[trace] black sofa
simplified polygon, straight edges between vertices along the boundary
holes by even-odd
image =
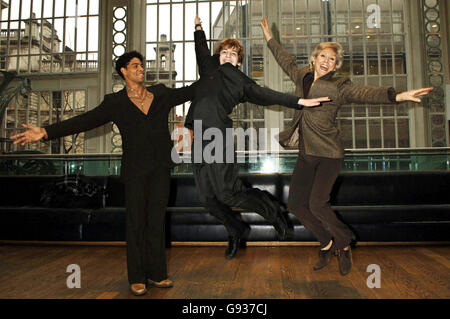
[[[392,242],[423,241],[450,241],[450,199],[448,192],[450,181],[450,171],[437,172],[384,172],[364,173],[342,172],[334,186],[330,201],[333,208],[342,220],[348,224],[355,232],[359,241]],[[104,188],[106,194],[101,208],[44,208],[40,202],[43,186],[62,178],[59,176],[0,176],[0,240],[73,241],[125,241],[124,187],[117,176],[100,176],[84,177],[89,181]],[[224,227],[217,220],[201,207],[192,175],[173,175],[172,185],[166,220],[167,244],[176,241],[227,241],[227,234]],[[245,174],[241,176],[246,184],[266,190],[286,204],[289,190],[290,174]],[[251,225],[252,230],[248,241],[272,241],[277,239],[273,227],[254,212],[241,211],[242,218]],[[311,233],[303,227],[296,217],[289,213],[289,218],[294,228],[294,241],[316,241]]]

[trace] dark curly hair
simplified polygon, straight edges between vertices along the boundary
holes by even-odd
[[[115,65],[115,68],[117,72],[122,79],[124,79],[124,77],[120,69],[123,68],[121,67],[126,68],[129,62],[134,58],[138,58],[142,63],[144,62],[144,58],[142,54],[136,51],[131,51],[125,53],[118,58]]]

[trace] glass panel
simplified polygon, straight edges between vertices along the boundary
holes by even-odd
[[[99,0],[89,0],[89,11],[90,15],[98,15],[99,13]]]
[[[381,138],[382,140],[381,133],[381,129],[380,125],[381,121],[379,120],[371,120],[370,119],[369,124],[370,148],[380,148],[382,147]]]
[[[88,50],[92,52],[93,51],[98,51],[98,42],[99,26],[99,18],[97,17],[90,17],[89,20],[89,27],[88,40],[89,38],[88,47],[89,45]],[[95,61],[97,64],[98,58],[99,57],[95,57]],[[96,54],[91,56],[93,57],[98,55]]]
[[[214,14],[211,18],[209,13],[210,7],[210,3],[208,2],[204,2],[206,3],[199,3],[198,6],[198,14],[202,21],[202,26],[207,38],[210,38],[210,24],[214,24]],[[186,11],[187,13],[185,20],[186,18],[186,27],[187,31],[191,33],[190,37],[192,37],[192,33],[194,32],[194,16],[189,14],[190,11]]]
[[[185,48],[185,60],[184,64],[185,68],[185,80],[190,80],[188,81],[194,80],[196,79],[197,69],[196,63],[194,62],[195,60],[192,54],[192,52],[196,52],[195,51],[194,43],[186,43]],[[188,53],[191,52],[190,54]]]
[[[340,122],[340,129],[342,137],[343,147],[346,148],[354,148],[353,144],[353,140],[352,131],[353,131],[352,124],[352,120],[345,119],[341,119]]]
[[[366,120],[355,120],[355,133],[356,139],[355,144],[356,142],[356,148],[367,148],[367,137]]]
[[[51,18],[53,14],[53,0],[43,0],[44,2],[44,13],[43,17],[46,18]]]
[[[8,155],[8,157],[0,156],[0,176],[39,175],[53,175],[57,176],[76,173],[87,175],[101,176],[120,175],[120,155],[111,154],[102,156],[94,155],[68,155],[61,157],[38,155],[31,157],[16,156]],[[346,152],[342,172],[350,172],[354,171],[374,173],[378,172],[382,173],[400,171],[450,171],[450,151],[440,149],[429,149],[420,151],[408,151]],[[241,173],[291,173],[297,160],[297,154],[282,154],[275,156],[259,155],[256,162],[250,162],[250,157],[246,154],[245,162],[239,165]],[[172,170],[172,175],[192,175],[192,166],[185,161],[190,158],[190,154],[186,154],[181,157],[185,162]],[[44,170],[38,165],[34,165],[35,170],[27,170],[19,169],[31,162],[35,163],[37,161],[44,161],[51,164],[52,170]],[[271,167],[271,172],[267,171],[267,167]]]
[[[390,119],[384,119],[383,122],[384,145],[385,148],[394,148],[396,147],[395,138],[395,124],[394,120]]]
[[[195,3],[186,3],[185,6],[185,14],[186,14],[184,23],[185,33],[185,40],[189,41],[193,41],[194,39],[194,21],[192,18],[190,19],[187,18],[188,14],[186,13],[191,12],[194,14],[190,15],[195,18],[194,13],[197,12]],[[210,40],[210,35],[206,34],[208,40],[209,38]],[[204,17],[200,17],[203,22]]]
[[[58,1],[54,8],[55,0],[35,0],[19,1],[11,1],[11,7],[2,10],[1,20],[8,21],[8,9],[15,13],[10,17],[16,19],[21,18],[20,22],[9,20],[9,23],[0,23],[2,36],[9,36],[10,42],[1,41],[3,47],[9,45],[9,52],[1,52],[2,58],[0,62],[5,68],[8,64],[10,69],[23,73],[40,73],[71,71],[85,71],[87,68],[75,67],[79,62],[85,65],[85,61],[76,61],[77,54],[86,51],[87,39],[93,43],[93,50],[98,50],[98,27],[98,16],[95,21],[90,20],[89,30],[87,23],[87,0],[79,1],[77,6],[77,1]],[[70,65],[62,64],[65,57],[60,54],[68,51],[75,52]],[[23,56],[18,60],[13,56],[16,51]],[[98,5],[98,1],[90,1],[91,5]],[[22,40],[17,42],[19,35]],[[30,59],[28,55],[34,55]]]
[[[87,50],[86,43],[86,38],[88,34],[89,34],[87,28],[86,30],[87,24],[87,18],[78,18],[76,21],[75,27],[77,28],[76,33],[76,51],[78,52]]]
[[[23,20],[31,18],[30,17],[30,12],[31,0],[21,0],[21,14],[20,18]],[[17,1],[16,1],[14,2],[19,2]]]
[[[78,16],[80,16],[87,15],[88,7],[87,8],[88,2],[88,0],[78,0],[77,3],[77,10]]]
[[[407,119],[399,119],[397,120],[398,130],[398,147],[402,148],[406,148],[410,147],[409,134],[409,120]]]

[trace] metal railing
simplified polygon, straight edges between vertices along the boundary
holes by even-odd
[[[119,175],[121,166],[121,154],[52,155],[44,154],[9,154],[0,156],[0,176],[41,175],[63,175],[72,174],[95,175]],[[342,172],[348,173],[357,172],[380,172],[407,171],[411,172],[430,171],[450,171],[450,147],[442,148],[397,149],[369,150],[346,150]],[[256,174],[288,174],[293,172],[298,154],[294,151],[281,151],[277,153],[264,152],[238,151],[237,158],[241,173]],[[172,170],[172,174],[191,174],[190,153],[180,154],[181,163]]]

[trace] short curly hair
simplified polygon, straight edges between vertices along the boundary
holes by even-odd
[[[144,58],[142,54],[136,51],[131,51],[125,53],[118,58],[116,62],[115,67],[116,71],[123,80],[124,76],[121,71],[121,67],[126,68],[129,62],[134,58],[138,58],[142,63],[144,62]]]
[[[242,64],[243,61],[245,56],[244,53],[244,48],[241,42],[235,39],[227,38],[226,38],[219,43],[214,52],[214,54],[220,54],[220,51],[223,49],[231,48],[236,50],[238,54],[238,63]]]

